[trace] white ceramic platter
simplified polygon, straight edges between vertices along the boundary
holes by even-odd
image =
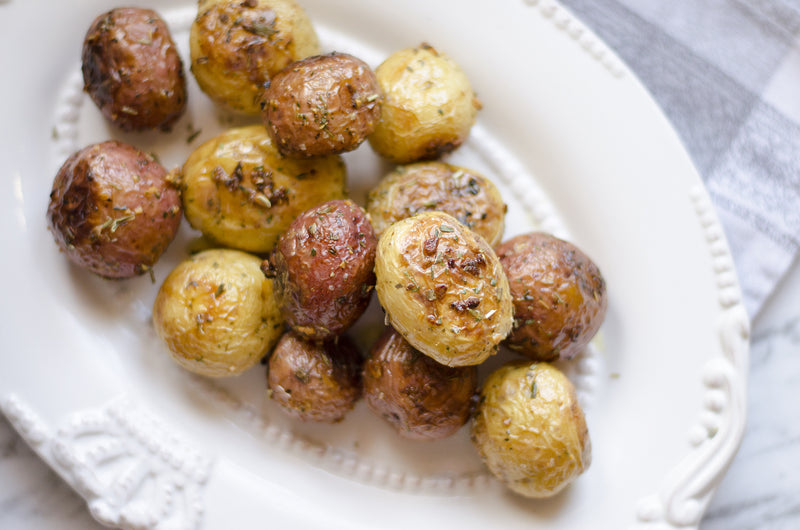
[[[748,325],[727,245],[704,188],[673,131],[635,77],[580,23],[554,1],[350,1],[304,0],[326,48],[353,53],[375,66],[392,51],[426,41],[452,56],[466,70],[484,106],[469,142],[451,160],[481,170],[498,184],[509,207],[507,236],[540,227],[577,242],[599,265],[607,280],[610,304],[601,339],[581,357],[563,366],[579,388],[592,436],[593,464],[564,494],[545,502],[512,496],[487,475],[469,441],[467,428],[440,443],[403,442],[361,403],[343,423],[333,426],[303,425],[287,419],[265,396],[263,366],[230,381],[209,381],[185,373],[168,359],[150,324],[151,306],[158,284],[145,277],[123,282],[102,281],[68,264],[45,227],[45,212],[53,175],[68,154],[91,142],[115,137],[157,154],[167,167],[178,166],[195,146],[237,122],[215,109],[189,77],[191,109],[171,134],[123,135],[107,126],[81,89],[79,62],[82,38],[92,19],[111,5],[97,0],[74,2],[0,2],[0,37],[4,64],[0,214],[3,230],[0,402],[4,413],[35,450],[86,498],[92,513],[103,523],[133,528],[391,528],[426,527],[558,529],[696,527],[715,487],[737,449],[744,428]],[[365,146],[347,156],[351,190],[358,200],[386,169]],[[194,6],[187,2],[158,3],[185,55]],[[158,283],[184,255],[195,234],[186,225],[154,272]],[[376,305],[359,327],[366,344],[382,320]]]

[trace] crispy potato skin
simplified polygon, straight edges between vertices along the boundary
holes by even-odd
[[[511,490],[526,497],[541,498],[553,496],[562,490],[590,466],[591,460],[591,441],[583,412],[578,404],[574,388],[564,374],[550,364],[525,361],[507,364],[491,374],[483,384],[472,428],[472,440],[490,471]]]
[[[272,250],[281,234],[300,213],[322,202],[345,197],[346,171],[343,162],[339,156],[322,157],[306,160],[284,158],[277,150],[263,127],[256,125],[229,130],[199,146],[188,158],[181,170],[181,194],[187,220],[191,225],[219,244],[255,253],[266,253]]]
[[[395,163],[402,164],[423,160],[432,160],[459,147],[467,138],[480,106],[466,75],[453,60],[426,44],[416,47],[395,52],[376,68],[376,76],[385,96],[379,123],[368,139],[371,146],[377,153]]]
[[[314,341],[333,338],[352,326],[368,306],[375,283],[374,265],[377,240],[364,211],[350,200],[333,200],[310,209],[297,217],[281,237],[269,261],[276,275],[278,295],[286,322],[299,334]]]
[[[599,329],[604,319],[607,306],[606,283],[597,266],[589,257],[573,244],[541,231],[518,236],[501,244],[496,250],[509,281],[514,305],[515,319],[514,328],[506,341],[508,347],[536,360],[543,361],[572,358],[586,346]]]
[[[414,440],[435,440],[450,436],[468,421],[474,396],[477,390],[477,366],[455,367],[444,366],[416,350],[394,329],[388,327],[373,347],[364,365],[363,374],[364,398],[369,408],[377,415],[389,422],[402,437]]]
[[[94,20],[85,37],[82,52],[82,68],[84,88],[106,119],[126,131],[138,131],[158,128],[168,132],[185,110],[187,95],[183,64],[165,22],[153,10],[138,8],[117,8],[101,15]]]
[[[394,222],[425,211],[441,211],[449,214],[483,237],[493,246],[500,242],[504,231],[504,219],[507,208],[496,186],[485,177],[472,170],[442,162],[435,161],[417,163],[398,167],[384,177],[368,195],[366,207],[378,237]]]
[[[506,337],[512,326],[512,304],[507,280],[497,257],[487,242],[451,216],[441,212],[424,212],[392,224],[379,239],[375,265],[377,295],[391,325],[415,348],[442,364],[450,366],[477,365],[497,351],[498,344]]]
[[[100,276],[111,279],[129,278],[149,271],[174,238],[180,225],[181,209],[178,191],[167,182],[165,169],[155,160],[133,147],[115,140],[88,146],[70,156],[60,168],[54,180],[47,213],[48,224],[56,243],[72,262]]]
[[[293,63],[274,76],[264,95],[262,117],[265,125],[277,147],[284,155],[302,158],[335,154],[355,150],[374,129],[380,116],[381,96],[380,88],[374,73],[366,63],[351,55],[334,52],[330,54],[310,57]]]
[[[261,259],[239,251],[224,249],[214,249],[201,252],[181,263],[169,274],[158,291],[153,308],[153,321],[156,332],[165,341],[173,360],[187,370],[209,377],[224,377],[238,375],[259,362],[277,342],[283,332],[283,322],[273,291],[273,281],[264,277],[260,269]]]
[[[190,29],[191,70],[202,90],[217,103],[244,114],[258,115],[264,89],[270,78],[292,62],[320,52],[318,38],[307,15],[294,0],[199,0],[198,14]]]
[[[361,377],[362,357],[352,341],[346,336],[338,337],[336,341],[320,342],[307,341],[290,331],[284,334],[269,359],[267,377],[267,384],[271,396],[289,415],[302,420],[335,423],[341,421],[362,395]]]

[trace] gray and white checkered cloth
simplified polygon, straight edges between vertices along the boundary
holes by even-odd
[[[800,0],[560,0],[570,10],[605,41],[640,78],[673,123],[706,184],[726,233],[735,260],[747,310],[754,317],[798,254],[800,247]]]

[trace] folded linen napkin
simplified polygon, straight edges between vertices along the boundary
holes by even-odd
[[[754,317],[798,254],[800,247],[800,0],[577,0],[560,1],[606,42],[639,77],[676,128],[707,187],[727,235],[737,269],[747,311]]]

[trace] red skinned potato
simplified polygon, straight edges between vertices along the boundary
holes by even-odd
[[[178,191],[168,182],[166,170],[150,156],[129,145],[114,140],[91,145],[71,155],[59,170],[54,180],[47,213],[49,227],[59,248],[76,264],[106,278],[119,279],[131,277],[149,271],[173,239],[180,225],[181,217],[181,205]]]

